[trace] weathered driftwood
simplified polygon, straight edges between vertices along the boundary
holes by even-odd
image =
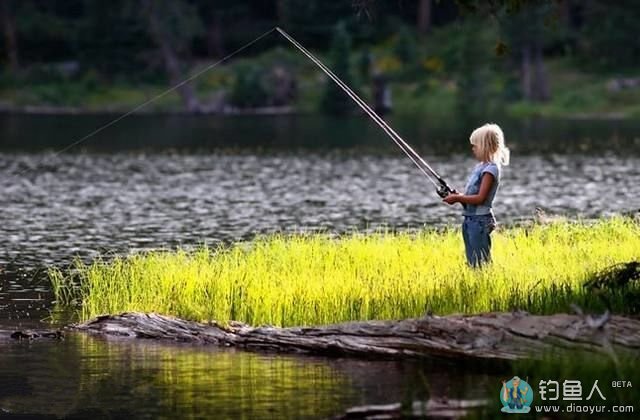
[[[422,318],[393,321],[361,321],[323,326],[278,328],[269,326],[253,327],[237,322],[232,322],[225,326],[217,323],[203,324],[155,314],[131,313],[103,316],[72,327],[78,330],[112,337],[139,338],[231,346],[245,349],[372,357],[448,356],[507,360],[541,355],[545,350],[569,350],[584,349],[608,353],[638,352],[640,348],[640,321],[618,316],[605,317],[595,320],[587,316],[564,314],[541,316],[518,312],[471,315],[428,316]]]
[[[401,403],[378,405],[359,406],[348,409],[343,414],[333,417],[334,420],[359,419],[399,419],[422,418],[459,418],[467,415],[474,410],[488,405],[490,403],[486,400],[461,400],[440,398],[424,401],[414,401],[411,406],[403,407]]]

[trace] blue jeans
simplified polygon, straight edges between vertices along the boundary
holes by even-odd
[[[464,216],[462,231],[465,247],[466,258],[469,265],[473,267],[478,267],[491,261],[491,241],[490,234],[495,229],[496,223],[495,217],[491,214],[479,215]]]

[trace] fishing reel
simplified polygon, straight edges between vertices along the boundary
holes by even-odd
[[[451,189],[443,180],[439,180],[441,184],[439,188],[436,189],[437,193],[440,197],[445,198],[450,194],[454,194],[458,192],[454,189]]]
[[[445,198],[450,194],[458,194],[458,191],[449,187],[444,180],[440,179],[439,180],[440,184],[441,184],[439,188],[436,189],[437,193],[441,198]],[[463,203],[461,203],[462,207],[466,209],[467,208],[467,204]]]

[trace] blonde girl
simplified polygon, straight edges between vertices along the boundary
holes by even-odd
[[[448,204],[462,203],[464,220],[462,230],[467,262],[471,267],[478,267],[491,261],[491,240],[490,235],[496,226],[496,220],[494,216],[492,207],[500,182],[502,167],[508,165],[510,154],[509,150],[505,145],[503,132],[497,124],[486,124],[473,131],[470,137],[471,148],[474,156],[479,162],[472,170],[466,185],[464,194],[454,192],[442,200]]]

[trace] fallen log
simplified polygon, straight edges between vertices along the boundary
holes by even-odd
[[[640,350],[640,320],[608,315],[597,319],[582,315],[563,314],[547,315],[532,315],[524,312],[469,315],[427,316],[420,318],[395,321],[358,321],[324,326],[279,328],[270,326],[253,327],[233,321],[226,325],[215,322],[204,324],[156,314],[132,313],[101,316],[70,328],[109,337],[152,339],[229,346],[252,350],[308,353],[337,356],[348,355],[367,357],[413,357],[436,356],[510,360],[529,357],[539,357],[546,351],[561,351],[586,350],[611,354],[636,353]]]

